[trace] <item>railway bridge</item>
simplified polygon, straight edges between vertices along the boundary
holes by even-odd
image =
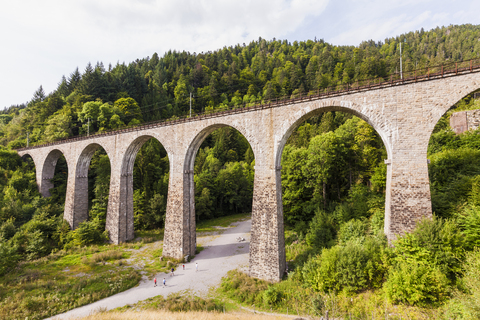
[[[111,176],[106,225],[112,242],[117,244],[134,238],[133,208],[133,170],[136,154],[147,139],[156,138],[168,152],[170,168],[163,255],[178,258],[195,253],[196,246],[194,192],[194,162],[197,151],[206,137],[217,128],[230,126],[242,133],[252,147],[255,159],[255,167],[249,268],[252,276],[271,281],[280,281],[286,267],[281,178],[281,156],[287,140],[295,128],[311,116],[328,111],[340,111],[353,114],[369,123],[381,137],[388,153],[386,190],[384,231],[390,242],[397,235],[412,230],[419,219],[432,216],[427,159],[427,148],[434,126],[443,114],[462,98],[480,88],[480,66],[473,66],[471,61],[466,67],[431,72],[400,79],[382,79],[344,87],[337,91],[320,93],[288,100],[276,100],[267,104],[229,110],[170,121],[152,123],[110,132],[74,138],[17,150],[20,156],[30,155],[35,163],[37,184],[42,195],[48,198],[57,161],[62,154],[68,164],[68,180],[64,217],[73,229],[88,218],[88,168],[94,152],[101,147],[106,151],[111,163]]]

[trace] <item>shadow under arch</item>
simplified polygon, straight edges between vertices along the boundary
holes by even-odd
[[[133,174],[135,161],[138,153],[144,144],[149,140],[154,139],[165,149],[170,162],[169,152],[159,138],[153,135],[143,135],[138,137],[130,143],[125,152],[121,163],[120,188],[120,199],[124,199],[126,205],[120,207],[120,217],[125,217],[125,219],[120,218],[119,229],[119,237],[120,241],[126,241],[134,239],[134,221],[133,180]],[[113,219],[107,214],[107,221]]]
[[[58,149],[53,149],[46,157],[40,172],[41,175],[40,180],[39,186],[39,190],[43,197],[51,197],[50,189],[54,187],[53,179],[55,174],[55,169],[58,161],[62,155],[65,159],[64,153]],[[69,169],[69,165],[67,160],[67,170]]]
[[[188,214],[187,219],[187,228],[189,236],[187,241],[190,252],[195,253],[196,247],[196,224],[195,201],[195,194],[194,171],[195,160],[199,149],[206,138],[216,130],[227,127],[237,131],[245,138],[253,152],[254,159],[256,159],[255,149],[252,146],[252,142],[248,135],[242,128],[231,124],[221,123],[213,124],[204,128],[197,134],[188,147],[184,164],[184,190],[188,190],[189,198],[188,196],[189,201],[187,209]]]
[[[334,105],[329,106],[321,106],[318,108],[303,114],[297,119],[293,123],[289,124],[289,126],[279,141],[277,147],[277,151],[275,157],[275,167],[281,167],[282,154],[287,141],[296,128],[300,126],[303,122],[312,117],[317,116],[323,113],[334,111],[348,113],[353,115],[363,120],[373,127],[376,132],[378,133],[381,138],[383,143],[385,146],[387,151],[388,159],[391,159],[392,155],[392,147],[387,137],[387,133],[380,127],[380,125],[373,121],[366,115],[357,111],[357,110],[350,108]]]
[[[108,158],[111,167],[111,160],[106,148],[97,143],[91,143],[84,148],[78,158],[75,170],[74,201],[72,216],[69,220],[68,214],[65,215],[67,221],[69,221],[71,228],[75,229],[83,222],[88,220],[89,201],[88,192],[88,173],[91,161],[96,151],[102,149],[104,150]]]

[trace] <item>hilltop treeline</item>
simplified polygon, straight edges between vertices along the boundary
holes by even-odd
[[[110,162],[104,150],[97,151],[91,162],[89,172],[89,220],[72,232],[62,218],[68,169],[62,156],[57,164],[51,198],[41,198],[36,188],[33,162],[21,161],[11,148],[26,147],[28,131],[30,144],[40,144],[80,134],[101,132],[150,121],[174,118],[189,114],[190,101],[193,113],[212,112],[244,104],[261,103],[359,80],[380,77],[399,72],[399,44],[402,43],[404,70],[475,58],[480,55],[480,26],[462,25],[410,32],[381,42],[366,41],[356,46],[336,46],[317,39],[291,43],[285,40],[260,40],[204,53],[194,53],[170,51],[161,57],[157,54],[133,62],[106,66],[101,62],[90,64],[81,72],[78,68],[61,80],[56,90],[46,95],[41,85],[27,105],[12,106],[0,113],[0,253],[0,274],[21,259],[34,259],[55,250],[104,241],[107,236],[104,231],[110,179]],[[448,126],[448,114],[444,116],[435,129],[429,148],[432,201],[437,218],[431,222],[424,222],[417,232],[399,241],[392,253],[382,237],[386,178],[385,149],[379,136],[367,123],[351,115],[338,112],[327,112],[300,125],[289,139],[283,153],[282,174],[284,217],[287,229],[296,233],[286,241],[303,243],[309,250],[292,262],[300,281],[322,292],[357,292],[384,286],[393,301],[424,305],[445,300],[462,277],[462,258],[479,243],[479,206],[480,149],[478,131],[456,136]],[[203,143],[195,160],[195,205],[198,220],[251,211],[255,160],[251,148],[245,138],[231,127],[215,130]],[[151,139],[139,150],[134,167],[134,209],[136,230],[163,228],[168,190],[169,158],[159,141]],[[400,285],[407,276],[416,276],[411,281],[433,281],[438,285],[409,298]],[[470,95],[454,106],[459,110],[475,108],[479,105]],[[400,261],[405,254],[413,264]],[[435,239],[435,244],[425,247],[429,239]]]

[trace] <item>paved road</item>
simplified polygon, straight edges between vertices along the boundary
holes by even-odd
[[[62,319],[69,319],[86,316],[98,310],[108,310],[127,305],[136,303],[142,300],[159,295],[166,296],[171,293],[187,290],[201,295],[206,293],[210,287],[219,285],[222,277],[230,270],[248,266],[248,258],[251,224],[251,220],[240,222],[234,227],[225,230],[222,234],[198,239],[197,243],[205,248],[202,252],[197,255],[193,260],[185,265],[185,270],[180,266],[175,272],[175,276],[171,277],[162,272],[156,275],[158,285],[154,288],[152,280],[142,281],[138,286],[88,305],[74,309],[62,314],[49,318],[57,320]],[[247,240],[244,242],[237,242],[236,237],[243,237]],[[167,283],[167,287],[162,287],[162,281],[165,276]],[[195,270],[195,263],[198,263],[198,271]]]

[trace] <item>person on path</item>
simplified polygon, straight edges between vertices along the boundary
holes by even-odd
[[[197,261],[195,265],[196,271],[197,273],[198,270],[198,265]]]
[[[166,287],[166,280],[164,277],[163,282],[163,287]]]
[[[158,286],[157,285],[157,280],[158,279],[154,278],[154,287]]]
[[[185,265],[183,263],[183,270],[185,270]]]
[[[171,271],[171,276],[174,276],[174,269],[172,266]]]

